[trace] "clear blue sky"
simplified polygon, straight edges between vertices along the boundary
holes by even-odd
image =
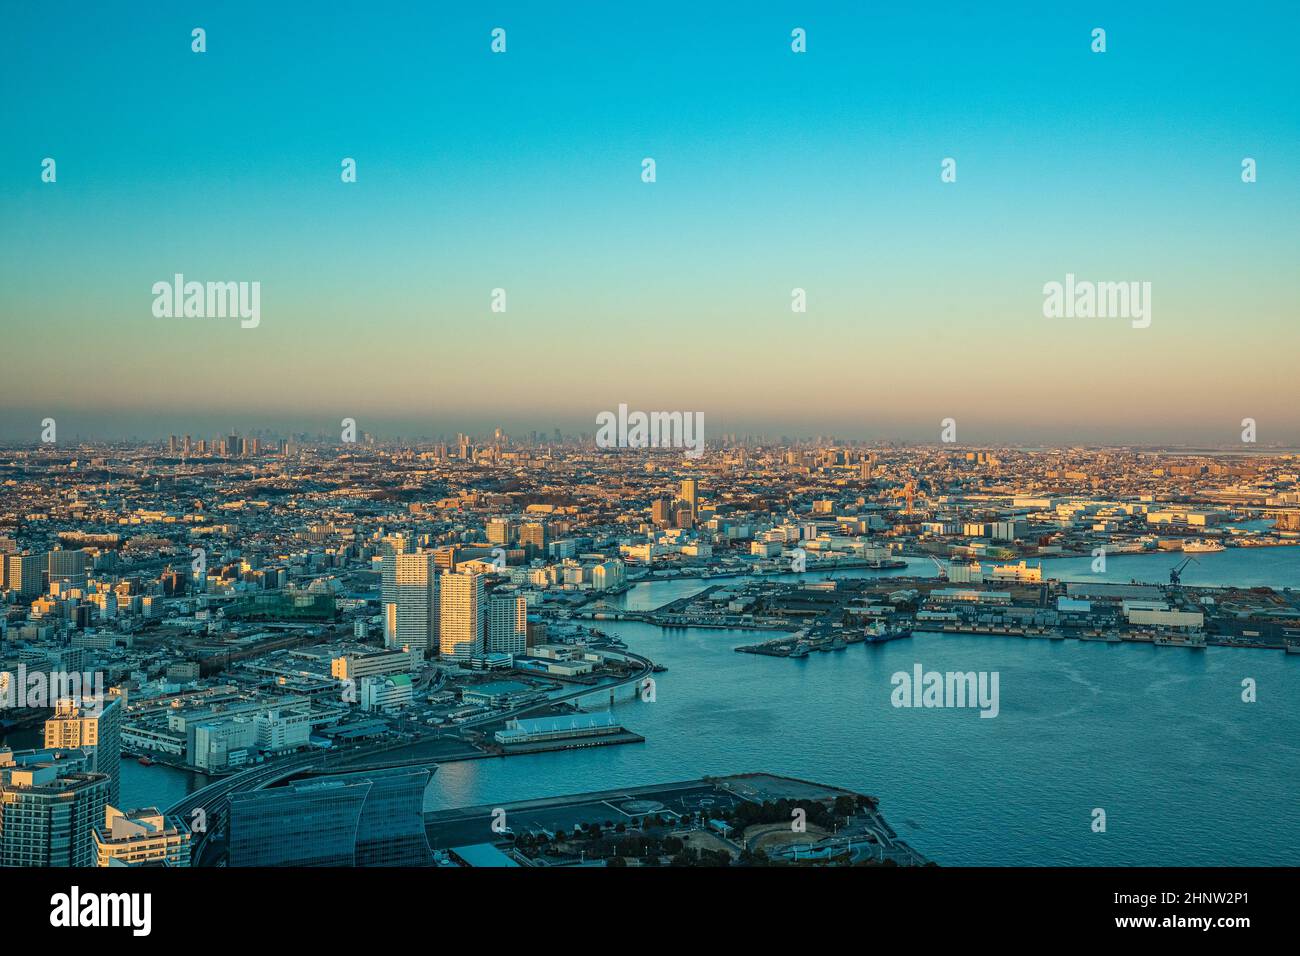
[[[1259,419],[1261,440],[1300,440],[1293,366],[1300,342],[1300,127],[1293,2],[1234,9],[1199,3],[829,4],[495,4],[103,3],[6,4],[0,8],[0,331],[7,346],[0,376],[0,438],[23,437],[55,413],[77,434],[150,434],[270,426],[329,432],[340,417],[409,435],[489,426],[591,428],[595,412],[618,407],[704,410],[710,429],[926,437],[950,414],[981,440],[1232,439],[1243,416]],[[1138,331],[1121,320],[1044,320],[1041,286],[1070,272],[1086,278],[1153,282],[1153,327]],[[150,287],[178,271],[195,280],[260,280],[263,322],[253,331],[222,320],[155,319]],[[809,313],[790,314],[790,288],[807,288]],[[1242,157],[1258,160],[1259,183],[1240,183]],[[507,29],[508,53],[489,53],[491,28]],[[807,29],[808,54],[790,52],[790,29]],[[957,159],[958,183],[939,183],[939,162]],[[341,158],[357,159],[358,183],[340,183]],[[658,183],[639,181],[642,157],[657,159]],[[508,313],[488,311],[494,287],[507,288]],[[209,52],[192,54],[190,30],[205,27]],[[1090,52],[1091,28],[1107,29],[1107,53]],[[57,159],[58,183],[40,182],[40,161]]]

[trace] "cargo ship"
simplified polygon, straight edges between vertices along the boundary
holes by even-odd
[[[1184,553],[1210,553],[1224,551],[1226,547],[1220,542],[1207,539],[1198,539],[1194,540],[1185,541],[1182,549]]]
[[[1151,643],[1156,646],[1178,646],[1196,649],[1204,649],[1206,645],[1206,638],[1204,634],[1184,634],[1165,632],[1156,632],[1151,639]]]
[[[908,567],[907,561],[893,558],[873,558],[865,560],[865,567],[873,570],[900,569]]]
[[[864,643],[881,643],[912,636],[911,629],[890,625],[885,625],[879,622],[866,628],[864,639]]]

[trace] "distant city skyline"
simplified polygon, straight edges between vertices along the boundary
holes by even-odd
[[[1071,423],[1062,427],[1019,428],[1012,432],[999,430],[993,423],[958,420],[957,441],[943,442],[937,420],[932,428],[916,420],[903,427],[873,427],[867,421],[847,422],[837,428],[791,423],[784,427],[737,424],[710,426],[706,415],[705,444],[711,447],[721,440],[780,442],[844,441],[859,444],[897,444],[902,446],[1039,448],[1050,449],[1081,446],[1203,449],[1246,454],[1300,450],[1300,436],[1293,434],[1274,435],[1261,428],[1254,443],[1242,442],[1240,422],[1225,422],[1217,435],[1190,427],[1166,430],[1137,426],[1121,431]],[[292,418],[204,416],[183,419],[115,418],[75,412],[56,416],[59,443],[157,443],[188,436],[195,442],[237,436],[340,442],[339,420]],[[498,427],[515,443],[528,443],[535,433],[542,442],[553,441],[557,429],[565,439],[582,438],[590,443],[597,430],[595,423],[506,421],[484,418],[460,420],[441,419],[359,418],[356,425],[358,443],[368,434],[378,443],[410,443],[453,442],[460,433],[478,440],[489,440]],[[11,412],[0,414],[0,445],[40,445],[41,421],[25,421]]]

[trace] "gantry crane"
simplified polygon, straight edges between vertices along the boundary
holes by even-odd
[[[1183,561],[1176,567],[1170,570],[1170,585],[1176,587],[1181,585],[1181,574],[1190,562],[1198,562],[1194,555],[1187,555]]]

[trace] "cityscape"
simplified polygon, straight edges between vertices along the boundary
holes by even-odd
[[[1234,17],[1206,4],[736,4],[451,3],[53,2],[0,6],[0,909],[14,929],[106,936],[370,945],[386,929],[439,945],[466,925],[530,948],[549,936],[615,945],[670,931],[678,908],[700,909],[728,943],[784,925],[805,934],[845,915],[919,939],[934,931],[1020,937],[1167,928],[1214,932],[1293,923],[1281,875],[1300,864],[1294,785],[1300,778],[1300,178],[1296,4],[1267,0]],[[537,901],[566,903],[564,925],[534,919]]]
[[[0,862],[10,866],[559,866],[917,865],[951,863],[908,803],[880,796],[886,781],[830,779],[816,760],[780,752],[767,765],[725,766],[682,779],[637,770],[637,752],[648,746],[710,750],[690,739],[718,732],[685,709],[660,731],[650,717],[661,707],[716,702],[716,689],[684,689],[677,672],[708,666],[706,681],[821,682],[856,669],[855,725],[865,735],[879,719],[926,721],[925,708],[978,708],[980,716],[1016,722],[1026,702],[1011,673],[923,671],[941,645],[1002,655],[1001,645],[1100,675],[1133,664],[1105,653],[1107,645],[1182,677],[1197,674],[1249,705],[1300,653],[1300,454],[1112,448],[1029,450],[720,438],[692,458],[675,449],[602,447],[596,436],[495,432],[416,445],[386,443],[362,431],[331,442],[303,435],[173,435],[159,443],[7,448],[0,457],[4,617],[0,619]],[[527,765],[503,792],[473,785],[484,760]],[[1150,863],[1161,847],[1115,840],[1114,862]],[[1191,861],[1240,862],[1220,847],[1185,840]],[[688,640],[733,652],[703,664],[673,646]],[[624,773],[636,786],[572,788],[611,773]],[[1083,708],[1098,691],[1083,679],[1068,690]]]

